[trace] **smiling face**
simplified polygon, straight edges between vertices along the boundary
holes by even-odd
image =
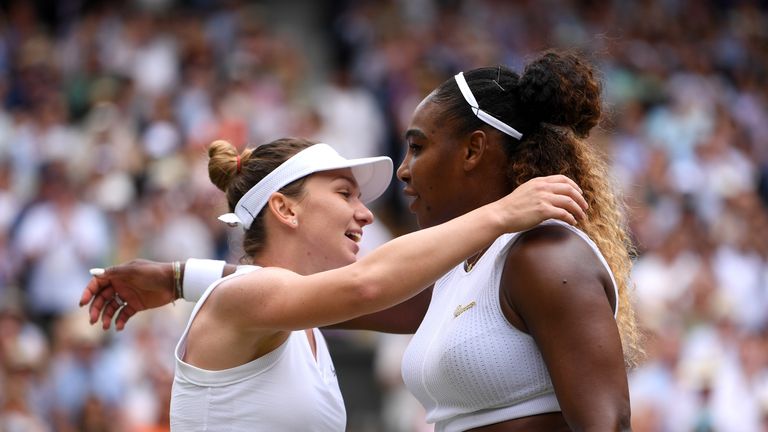
[[[363,232],[363,227],[373,222],[373,215],[360,199],[360,191],[351,170],[347,168],[316,173],[309,177],[305,184],[303,197],[296,206],[297,231],[305,247],[306,259],[311,260],[318,271],[340,267],[355,262]]]
[[[419,226],[424,228],[445,222],[469,210],[463,191],[465,189],[461,137],[457,138],[448,125],[440,120],[440,107],[428,96],[417,107],[406,133],[407,152],[397,171],[397,177],[405,183],[404,194],[411,200],[409,209],[416,215]]]

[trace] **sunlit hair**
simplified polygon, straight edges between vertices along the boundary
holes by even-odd
[[[630,367],[636,365],[643,354],[631,299],[632,284],[630,274],[634,250],[626,225],[624,204],[609,180],[609,173],[603,155],[586,140],[591,130],[599,123],[601,115],[601,84],[593,68],[575,54],[547,51],[527,65],[522,75],[502,66],[476,69],[464,73],[470,88],[483,109],[522,132],[523,137],[520,141],[496,131],[501,137],[509,162],[507,173],[510,190],[535,177],[562,174],[574,180],[582,189],[589,208],[586,221],[580,222],[579,226],[596,244],[606,259],[615,277],[619,291],[617,324],[621,335],[625,362]],[[476,118],[460,93],[455,80],[449,79],[432,94],[432,101],[440,105],[444,124],[452,124],[456,134],[465,134],[477,129],[495,131]]]
[[[296,138],[282,138],[252,149],[246,149],[241,153],[229,142],[222,140],[214,141],[209,148],[209,161],[208,166],[210,179],[220,190],[224,191],[227,198],[229,210],[233,212],[236,205],[246,192],[284,162],[299,152],[316,143],[304,139]],[[264,221],[265,207],[258,214],[245,234],[243,241],[243,249],[247,257],[253,257],[262,251],[266,241],[266,235]],[[304,190],[304,184],[307,176],[282,187],[279,192],[288,197],[300,197]],[[240,168],[238,173],[238,155],[240,159]]]

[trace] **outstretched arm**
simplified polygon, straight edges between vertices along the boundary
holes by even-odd
[[[575,184],[562,175],[531,180],[496,202],[481,207],[445,223],[400,237],[384,244],[357,262],[344,267],[304,276],[285,269],[269,268],[221,283],[217,291],[217,300],[208,306],[221,312],[221,318],[225,318],[241,330],[292,330],[329,325],[385,309],[413,297],[457,264],[504,233],[525,230],[549,218],[558,218],[574,225],[578,218],[583,218],[587,206]],[[458,238],[462,241],[445,241]]]
[[[93,324],[101,317],[103,327],[107,329],[117,313],[115,323],[118,330],[123,329],[129,318],[139,311],[164,305],[174,300],[173,273],[170,263],[160,263],[143,260],[135,260],[128,263],[108,268],[104,275],[92,279],[84,291],[80,302],[81,306],[90,303],[90,319]],[[486,206],[484,216],[489,223],[478,224],[476,220],[461,228],[457,234],[466,239],[466,232],[476,232],[479,226],[493,231],[485,231],[494,237],[504,231],[522,230],[549,218],[555,218],[574,224],[578,218],[585,217],[583,211],[587,206],[577,185],[563,176],[551,176],[531,180],[518,188],[513,193],[499,201]],[[429,296],[423,294],[414,298],[405,305],[415,318],[404,325],[404,321],[398,321],[394,309],[367,316],[349,316],[358,319],[340,324],[340,328],[364,328],[395,332],[413,332],[428,306]],[[462,242],[468,249],[466,254],[459,253],[448,268],[480,248],[484,240],[476,247],[471,244]],[[430,237],[432,246],[443,243],[439,235]],[[435,278],[425,278],[419,289],[430,285]],[[236,267],[227,265],[222,275],[232,273]],[[117,293],[127,304],[121,308],[115,297]],[[402,297],[403,300],[413,296],[417,291],[412,291]],[[507,223],[503,230],[496,233],[499,228],[498,223]],[[410,264],[422,261],[419,257]],[[340,321],[336,319],[327,324]]]
[[[422,321],[428,309],[432,293],[432,285],[413,297],[401,303],[386,309],[328,326],[325,328],[352,330],[367,330],[385,333],[402,334],[411,334],[415,333]]]

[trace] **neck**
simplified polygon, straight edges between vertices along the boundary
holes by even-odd
[[[258,254],[252,258],[255,265],[266,267],[280,267],[294,272],[301,275],[308,275],[332,269],[338,267],[328,262],[323,253],[311,253],[308,247],[307,243],[303,242],[299,236],[293,235],[284,235],[272,241],[268,239],[266,244],[261,253]]]
[[[485,183],[486,186],[472,187],[472,185],[469,181],[469,185],[457,194],[459,204],[456,208],[456,212],[450,217],[451,219],[462,215],[488,204],[496,201],[502,198],[511,192],[502,187],[491,187],[487,186],[492,184],[491,182]],[[478,184],[484,184],[479,181]]]
[[[302,275],[307,275],[315,273],[319,271],[313,264],[307,260],[298,259],[303,256],[300,250],[288,244],[283,243],[278,247],[266,246],[263,251],[252,258],[254,264],[263,267],[277,267],[287,269]]]

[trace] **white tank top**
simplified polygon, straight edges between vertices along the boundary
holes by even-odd
[[[435,423],[436,432],[462,431],[507,420],[560,410],[547,369],[533,338],[510,324],[502,312],[499,297],[499,287],[508,249],[513,244],[519,232],[500,236],[479,260],[468,274],[461,263],[436,282],[427,314],[403,355],[402,376],[407,387],[426,409],[428,422]],[[582,231],[560,221],[547,221],[543,224],[558,223],[576,233],[590,245],[610,274],[617,300],[617,287],[606,261],[596,246]]]
[[[285,342],[273,351],[253,361],[225,370],[211,371],[195,367],[183,361],[189,329],[197,313],[210,294],[221,281],[253,271],[259,267],[241,266],[235,273],[212,284],[197,303],[175,351],[176,365],[170,410],[171,430],[181,432],[198,431],[260,432],[293,431],[344,432],[346,424],[346,414],[334,367],[323,336],[318,329],[313,329],[316,345],[317,360],[314,355],[305,331],[293,331]]]

